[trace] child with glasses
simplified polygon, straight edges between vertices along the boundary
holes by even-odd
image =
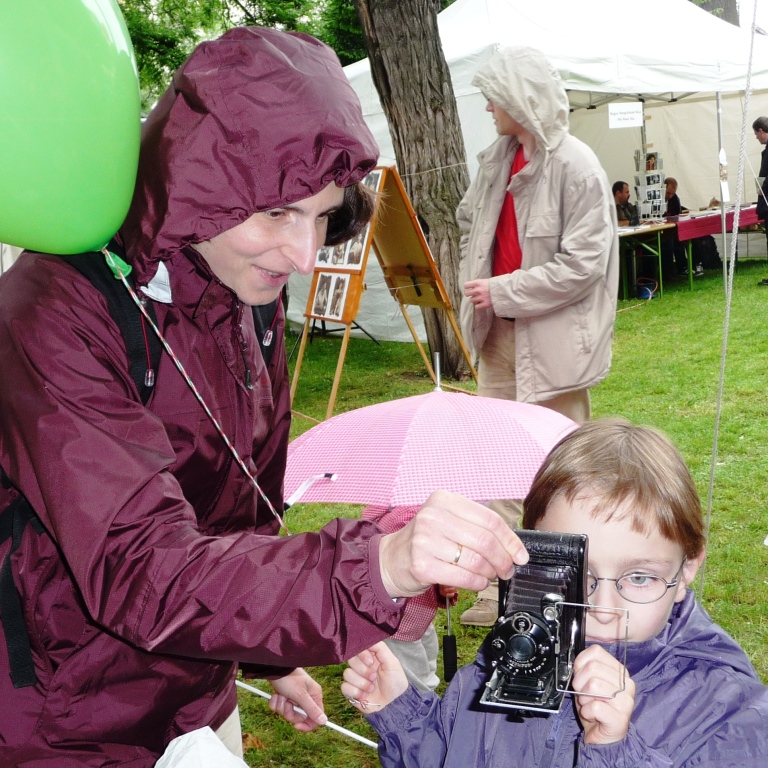
[[[575,660],[572,685],[577,694],[565,698],[560,713],[545,715],[489,708],[478,702],[491,673],[489,640],[483,644],[474,663],[460,669],[442,699],[410,688],[396,660],[382,642],[351,659],[341,690],[366,716],[381,737],[379,752],[382,766],[417,768],[482,768],[496,766],[567,768],[669,768],[766,766],[768,748],[768,691],[735,641],[710,619],[689,588],[704,557],[705,541],[700,502],[690,472],[669,440],[658,431],[619,420],[590,421],[563,439],[545,460],[524,503],[523,528],[588,535],[589,603],[586,621],[587,648]]]

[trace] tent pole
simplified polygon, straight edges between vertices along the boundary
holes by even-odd
[[[724,195],[722,194],[723,186],[721,185],[720,201],[721,217],[722,252],[724,256],[722,261],[723,267],[723,281],[724,291],[727,295],[727,282],[728,256],[726,226],[726,216]],[[725,156],[725,152],[723,147],[722,126],[722,106],[721,93],[719,90],[716,94],[717,128],[718,130],[718,157],[720,165],[720,178],[723,179],[724,166],[722,165],[722,161]],[[725,182],[727,185],[727,178]]]

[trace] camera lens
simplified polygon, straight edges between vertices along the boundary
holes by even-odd
[[[516,635],[511,638],[509,652],[512,658],[518,662],[525,662],[533,658],[536,652],[536,646],[534,642],[529,636],[521,635]]]

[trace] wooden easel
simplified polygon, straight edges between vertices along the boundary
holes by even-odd
[[[332,416],[352,326],[356,318],[364,285],[363,280],[370,250],[374,250],[391,294],[398,303],[406,323],[416,343],[431,379],[437,384],[436,374],[406,309],[410,305],[445,310],[473,377],[478,378],[469,353],[460,333],[451,304],[435,262],[396,168],[392,167],[376,167],[363,182],[380,193],[372,221],[361,235],[347,243],[319,252],[309,294],[299,352],[291,386],[291,400],[294,400],[310,327],[313,320],[328,320],[343,324],[345,328],[325,418]]]

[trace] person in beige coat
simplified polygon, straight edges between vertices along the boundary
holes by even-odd
[[[589,390],[603,379],[609,371],[618,286],[619,254],[615,205],[608,179],[592,149],[568,133],[569,102],[559,73],[541,52],[524,46],[498,50],[472,80],[488,101],[487,110],[493,114],[499,138],[478,156],[480,169],[458,209],[457,218],[462,232],[460,278],[465,294],[461,307],[461,327],[465,340],[479,361],[478,391],[480,395],[522,401],[549,407],[582,424],[590,418]],[[461,618],[463,624],[491,626],[498,614],[498,592],[492,585]],[[491,505],[514,526],[519,508],[510,503]]]

